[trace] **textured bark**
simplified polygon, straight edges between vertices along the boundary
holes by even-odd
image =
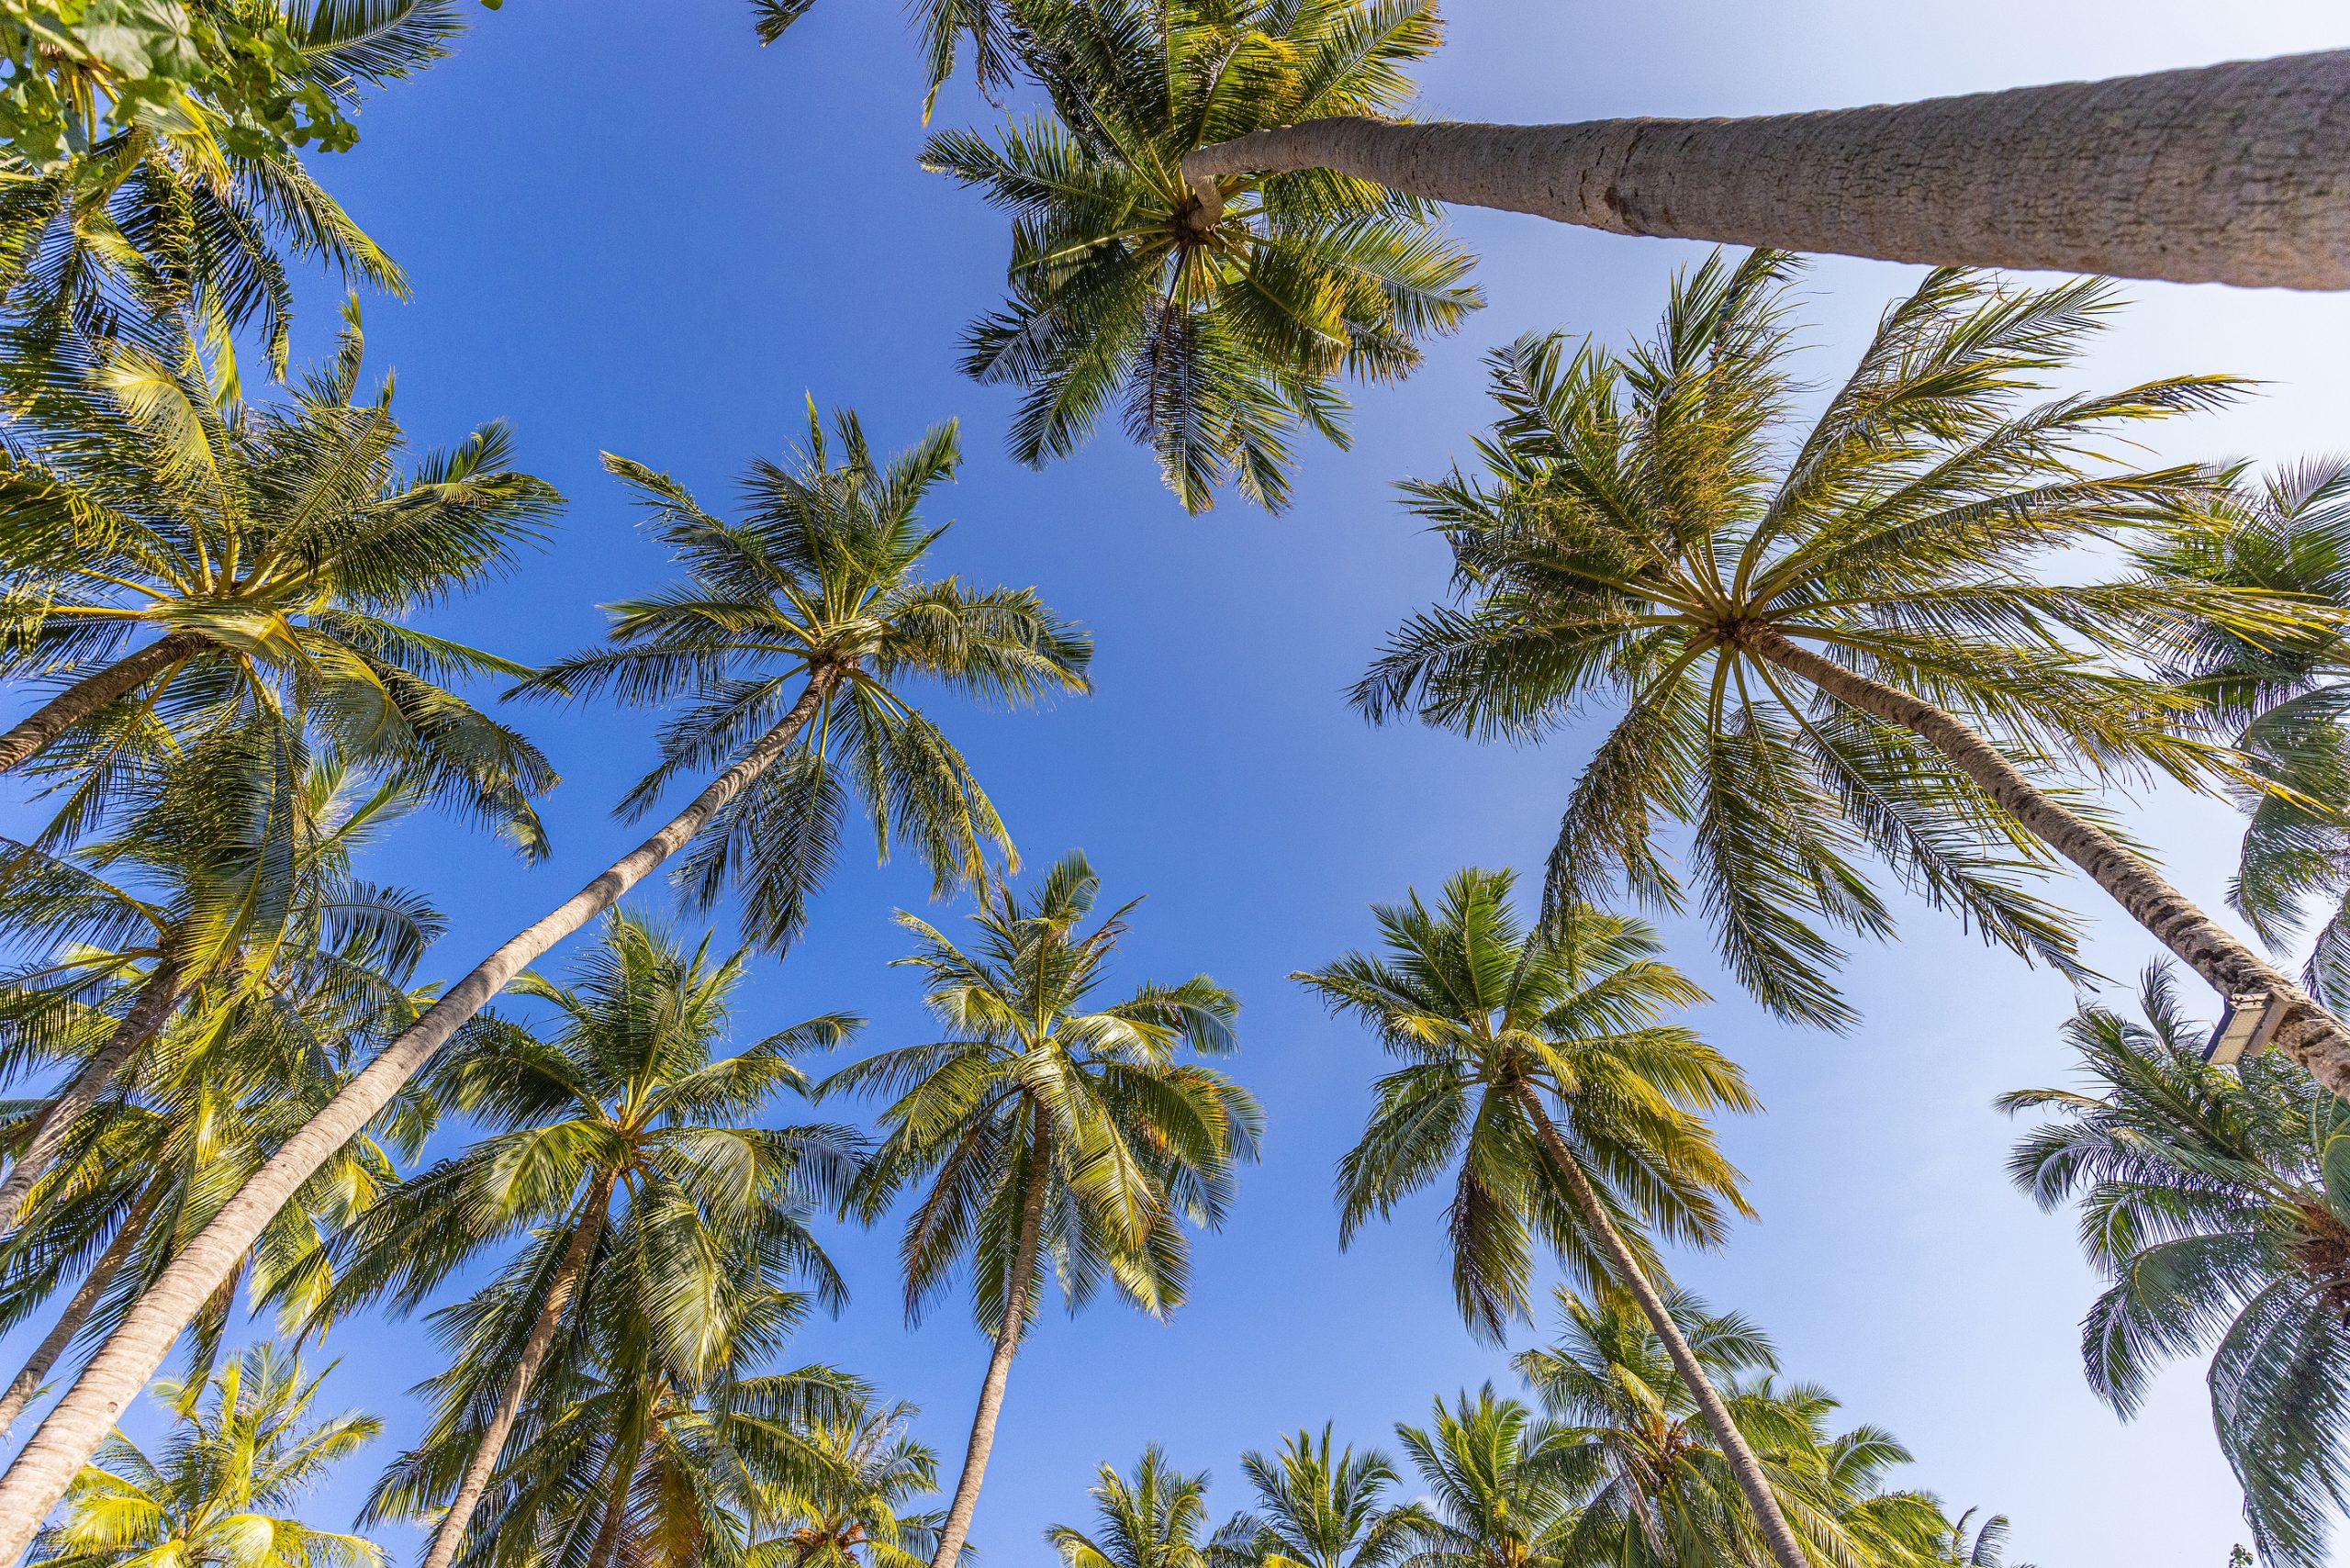
[[[1221,214],[1215,178],[1324,167],[1438,201],[1527,212],[1610,231],[1915,262],[2042,269],[2259,286],[2350,288],[2350,50],[1860,108],[1736,119],[1630,119],[1541,126],[1391,122],[1344,117],[1264,130],[1192,151],[1182,162],[1208,226]]]
[[[110,703],[134,690],[172,666],[187,658],[207,646],[206,639],[191,633],[173,633],[71,685],[0,737],[0,773],[15,768],[73,726]]]
[[[2040,840],[2085,872],[2168,950],[2224,996],[2266,993],[2285,1009],[2272,1041],[2338,1096],[2350,1100],[2350,1030],[2291,980],[2171,884],[2157,868],[2117,839],[2053,800],[1973,729],[1943,709],[1860,674],[1767,628],[1748,627],[1740,641],[1755,655],[1800,677],[1850,707],[1915,733],[1942,753]]]
[[[1010,1368],[1025,1328],[1035,1271],[1049,1161],[1048,1132],[1039,1113],[1029,1162],[1028,1182],[1006,1295],[1005,1307],[975,1414],[962,1471],[932,1562],[932,1568],[955,1568],[968,1537],[1002,1405]]]
[[[1531,1087],[1520,1084],[1516,1091],[1553,1170],[1598,1239],[1618,1278],[1629,1291],[1663,1344],[1677,1372],[1689,1389],[1753,1512],[1777,1568],[1811,1568],[1809,1560],[1796,1539],[1758,1460],[1667,1308],[1665,1302],[1615,1225],[1606,1209]]]
[[[40,1114],[25,1146],[0,1186],[0,1238],[17,1229],[17,1215],[33,1183],[47,1168],[74,1124],[88,1111],[138,1050],[162,1028],[178,1002],[178,974],[170,962],[160,962],[145,980],[131,1007],[105,1043]]]
[[[688,843],[716,812],[777,760],[812,715],[830,682],[821,676],[811,680],[786,718],[660,830],[558,907],[501,946],[383,1050],[246,1181],[205,1228],[185,1246],[134,1305],[0,1478],[0,1564],[16,1561],[78,1471],[158,1367],[193,1316],[241,1263],[267,1224],[303,1182],[362,1130],[456,1030],[529,964],[615,903],[629,889]]]
[[[451,1504],[443,1515],[420,1568],[449,1568],[492,1477],[510,1431],[549,1349],[606,1218],[613,1184],[609,1171],[595,1180],[562,1255],[499,1404],[471,1456]]]
[[[150,1186],[137,1201],[91,1269],[49,1334],[40,1341],[0,1398],[0,1436],[6,1432],[37,1393],[51,1369],[81,1330],[135,1245],[161,1198],[162,1188],[160,1183]]]

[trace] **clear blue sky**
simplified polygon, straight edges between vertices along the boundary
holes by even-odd
[[[1181,515],[1138,454],[1113,438],[1041,475],[1001,455],[1011,399],[955,375],[956,332],[999,293],[1005,236],[968,196],[917,170],[919,70],[893,3],[827,0],[778,48],[755,49],[742,0],[508,0],[446,64],[370,105],[362,146],[319,172],[411,272],[416,302],[368,304],[373,363],[398,368],[403,417],[431,441],[497,414],[515,421],[524,462],[573,498],[562,532],[526,574],[433,622],[528,660],[592,641],[599,602],[643,587],[664,569],[595,462],[603,447],[670,469],[722,506],[743,463],[790,439],[804,394],[857,407],[884,445],[958,414],[969,461],[935,510],[961,520],[945,553],[972,577],[1031,584],[1098,635],[1098,696],[1031,716],[949,716],[1034,863],[1081,845],[1117,896],[1148,892],[1126,950],[1133,976],[1209,971],[1245,999],[1242,1076],[1265,1102],[1271,1133],[1228,1229],[1198,1246],[1193,1303],[1165,1327],[1111,1304],[1045,1322],[1019,1360],[975,1539],[995,1565],[1046,1564],[1044,1525],[1082,1517],[1091,1468],[1154,1440],[1216,1475],[1218,1509],[1240,1504],[1236,1455],[1307,1422],[1377,1443],[1439,1393],[1508,1375],[1505,1354],[1469,1340],[1450,1307],[1433,1199],[1338,1253],[1328,1185],[1380,1060],[1282,978],[1369,938],[1366,906],[1470,864],[1538,866],[1586,736],[1518,752],[1360,722],[1340,698],[1387,627],[1441,587],[1443,555],[1389,498],[1392,479],[1440,467],[1485,420],[1476,356],[1527,328],[1561,326],[1618,339],[1651,323],[1671,270],[1700,252],[1490,214],[1461,214],[1491,305],[1411,383],[1360,397],[1354,454],[1309,449],[1293,514]],[[1909,1483],[2016,1517],[2019,1559],[2056,1565],[2221,1563],[2243,1530],[2196,1375],[2173,1376],[2137,1423],[2121,1427],[2080,1381],[2075,1326],[2093,1290],[2065,1220],[2042,1216],[2005,1183],[1998,1092],[2060,1078],[2069,991],[1920,913],[1850,971],[1866,1025],[1839,1039],[1770,1024],[1725,985],[1701,1025],[1750,1069],[1771,1110],[1728,1130],[1763,1218],[1680,1275],[1774,1333],[1792,1375],[1821,1382],[1917,1450]],[[1806,109],[2350,43],[2336,5],[1981,0],[1964,7],[1732,0],[1455,0],[1448,45],[1424,74],[1429,112],[1505,121]],[[2165,455],[2287,458],[2348,440],[2350,299],[2144,286],[2088,373],[2108,385],[2169,371],[2233,370],[2271,384],[2254,405],[2165,432]],[[605,813],[651,755],[643,720],[596,711],[521,715],[562,767],[554,865],[525,871],[491,843],[429,822],[405,831],[375,869],[433,892],[453,925],[428,968],[446,977],[632,841]],[[744,1035],[834,1007],[867,1014],[870,1046],[916,1039],[924,1028],[890,910],[923,899],[915,873],[850,859],[800,948],[745,990]],[[986,1350],[960,1309],[909,1331],[898,1312],[891,1234],[831,1231],[855,1300],[797,1343],[923,1406],[923,1433],[954,1463]],[[333,1396],[387,1415],[381,1462],[421,1425],[405,1388],[433,1367],[420,1325],[339,1332]],[[1909,268],[1830,261],[1810,284],[1818,378],[1830,376]],[[2138,820],[2193,890],[2217,902],[2233,832],[2221,807],[2154,798]],[[2084,889],[2072,890],[2108,973],[2128,976],[2147,953]],[[352,1465],[315,1511],[340,1523],[373,1473]],[[1704,932],[1672,928],[1676,958],[1713,979]],[[316,289],[300,338],[322,349],[332,303]],[[950,92],[938,121],[975,120],[985,106]]]

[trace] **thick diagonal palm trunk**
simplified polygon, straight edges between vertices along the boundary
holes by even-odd
[[[1527,212],[1608,231],[1913,262],[2040,269],[2257,286],[2350,289],[2350,50],[1860,108],[1733,119],[1625,119],[1535,127],[1335,118],[1260,131],[1194,151],[1182,162],[1206,228],[1221,214],[1217,177],[1326,168],[1438,201]]]
[[[955,1568],[967,1540],[1000,1417],[1010,1369],[1025,1329],[1031,1293],[1034,1289],[1050,1156],[1046,1125],[1041,1113],[1036,1115],[1019,1229],[1007,1287],[1003,1316],[999,1327],[973,1421],[963,1465],[932,1562],[932,1568]]]
[[[187,1324],[239,1267],[271,1219],[304,1182],[367,1125],[456,1030],[529,964],[615,903],[623,893],[685,846],[720,810],[784,755],[836,679],[819,674],[809,684],[784,719],[658,831],[562,904],[502,945],[377,1055],[243,1183],[205,1228],[185,1245],[131,1308],[0,1478],[0,1564],[16,1561],[80,1468],[162,1362]]]
[[[477,1443],[419,1568],[450,1568],[492,1477],[513,1425],[541,1368],[605,1223],[613,1186],[613,1174],[606,1170],[594,1181],[555,1269],[499,1404]]]
[[[48,1167],[76,1121],[87,1112],[137,1051],[162,1027],[179,999],[178,972],[169,960],[159,962],[141,986],[130,1008],[101,1047],[43,1110],[0,1188],[0,1237],[16,1229],[18,1213],[33,1183]]]
[[[1530,1121],[1554,1172],[1598,1240],[1620,1282],[1627,1287],[1663,1344],[1674,1368],[1690,1391],[1752,1510],[1777,1568],[1812,1568],[1759,1462],[1673,1317],[1657,1288],[1629,1248],[1531,1086],[1520,1083],[1515,1092]]]
[[[0,1397],[0,1434],[5,1434],[39,1389],[52,1367],[81,1331],[140,1238],[162,1195],[163,1183],[157,1180],[141,1193],[88,1272],[48,1335],[39,1344]]]
[[[206,639],[190,633],[174,633],[96,671],[66,689],[0,736],[0,772],[12,770],[77,723],[207,646]]]
[[[2285,1009],[2272,1041],[2339,1097],[2350,1100],[2350,1030],[2290,979],[2171,884],[2154,866],[2110,834],[2051,798],[1995,747],[1961,720],[1933,704],[1867,677],[1764,627],[1750,626],[1740,633],[1740,644],[1755,656],[1797,676],[1849,707],[1916,734],[1940,752],[2042,842],[2083,870],[2166,948],[2222,995],[2265,994]]]

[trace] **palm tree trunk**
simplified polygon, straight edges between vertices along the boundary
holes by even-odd
[[[1202,206],[1192,221],[1204,230],[1221,215],[1220,177],[1325,168],[1438,201],[1520,211],[1615,232],[1923,262],[2304,288],[2350,288],[2350,50],[2082,83],[2071,83],[1870,107],[1737,119],[1628,119],[1542,126],[1392,122],[1340,117],[1263,130],[1192,151],[1181,167]]]
[[[1663,1344],[1675,1369],[1691,1392],[1758,1521],[1777,1568],[1811,1568],[1810,1562],[1796,1537],[1759,1462],[1639,1261],[1633,1254],[1531,1085],[1519,1084],[1516,1094],[1556,1174]]]
[[[549,1282],[548,1291],[529,1332],[503,1396],[469,1460],[455,1494],[439,1525],[420,1568],[449,1568],[490,1481],[513,1425],[547,1352],[605,1221],[613,1182],[609,1170],[593,1182],[581,1214]]]
[[[135,689],[168,667],[193,655],[207,645],[206,638],[185,632],[173,633],[74,683],[0,736],[0,773],[13,769],[73,726],[111,702]]]
[[[162,1182],[151,1183],[134,1204],[113,1238],[96,1260],[49,1334],[40,1341],[0,1398],[0,1436],[6,1432],[37,1393],[52,1367],[81,1330],[139,1239],[162,1194]]]
[[[719,811],[784,754],[838,678],[819,672],[780,722],[656,833],[551,913],[498,947],[376,1056],[242,1184],[205,1227],[180,1250],[124,1317],[0,1478],[0,1563],[15,1561],[89,1456],[161,1363],[188,1322],[244,1259],[263,1229],[297,1189],[365,1126],[460,1026],[497,994],[524,967],[615,903],[623,893],[686,845]]]
[[[1002,1404],[1009,1371],[1024,1330],[1034,1285],[1049,1163],[1048,1130],[1042,1115],[1037,1114],[1017,1239],[1009,1279],[1003,1313],[975,1414],[962,1471],[932,1560],[932,1568],[955,1568],[968,1535]]]
[[[33,1183],[48,1167],[68,1134],[134,1055],[165,1024],[179,999],[177,969],[169,960],[159,961],[143,983],[131,1006],[105,1043],[42,1112],[5,1180],[0,1182],[0,1238],[16,1228],[18,1213]]]
[[[1926,740],[2044,844],[2085,871],[2154,937],[2222,995],[2266,994],[2285,1010],[2272,1040],[2340,1098],[2350,1099],[2350,1029],[2277,968],[2193,902],[2140,855],[2053,799],[1964,722],[1930,702],[1862,675],[1767,628],[1749,626],[1740,640],[1751,654],[1806,680],[1852,709],[1908,730]]]

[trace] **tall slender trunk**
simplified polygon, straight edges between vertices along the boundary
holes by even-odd
[[[1181,167],[1202,206],[1193,222],[1205,229],[1221,215],[1220,177],[1325,168],[1439,201],[1526,212],[1604,230],[1917,262],[2055,270],[2258,286],[2350,288],[2350,50],[2082,83],[2060,84],[1888,106],[1735,119],[1626,119],[1544,126],[1393,122],[1342,117],[1262,130],[1192,151]]]
[[[0,1188],[0,1238],[16,1229],[18,1214],[32,1185],[49,1165],[76,1122],[84,1114],[138,1050],[162,1028],[179,999],[178,970],[169,960],[160,960],[144,981],[132,1004],[107,1039],[42,1112]]]
[[[161,1182],[151,1183],[134,1203],[111,1240],[97,1258],[48,1335],[39,1344],[0,1397],[0,1434],[5,1434],[35,1395],[52,1367],[84,1326],[106,1289],[137,1243],[163,1193]]]
[[[365,1126],[452,1035],[526,966],[617,902],[624,892],[687,844],[718,812],[784,754],[837,678],[819,672],[781,722],[657,832],[561,905],[498,947],[376,1056],[242,1184],[205,1227],[180,1250],[125,1316],[0,1478],[0,1563],[14,1562],[130,1400],[143,1388],[195,1314],[241,1263],[269,1222],[299,1186]]]
[[[203,650],[208,642],[194,633],[171,633],[154,643],[91,674],[66,689],[0,736],[0,773],[13,769],[74,725],[110,703],[134,690],[162,671]]]
[[[1809,1559],[1797,1540],[1757,1458],[1668,1310],[1664,1300],[1630,1249],[1531,1086],[1521,1084],[1515,1090],[1561,1182],[1598,1238],[1616,1273],[1631,1294],[1663,1344],[1677,1372],[1690,1391],[1754,1514],[1777,1568],[1811,1568]]]
[[[1006,1293],[1004,1309],[974,1417],[961,1473],[932,1560],[932,1568],[955,1568],[968,1537],[1002,1405],[1009,1371],[1024,1331],[1034,1283],[1049,1166],[1048,1129],[1042,1114],[1036,1114],[1019,1231]]]
[[[1856,672],[1763,626],[1748,626],[1740,640],[1752,655],[1799,677],[1853,709],[1910,731],[1926,740],[2039,839],[2088,875],[2149,933],[2222,995],[2266,994],[2285,1009],[2272,1041],[2339,1097],[2350,1100],[2350,1030],[2293,980],[2197,905],[2135,851],[2053,799],[1971,727],[1943,709]]]
[[[457,1489],[434,1534],[420,1568],[449,1568],[495,1470],[515,1420],[551,1346],[564,1313],[605,1222],[614,1181],[609,1170],[595,1180],[553,1276],[501,1399],[467,1464]]]

